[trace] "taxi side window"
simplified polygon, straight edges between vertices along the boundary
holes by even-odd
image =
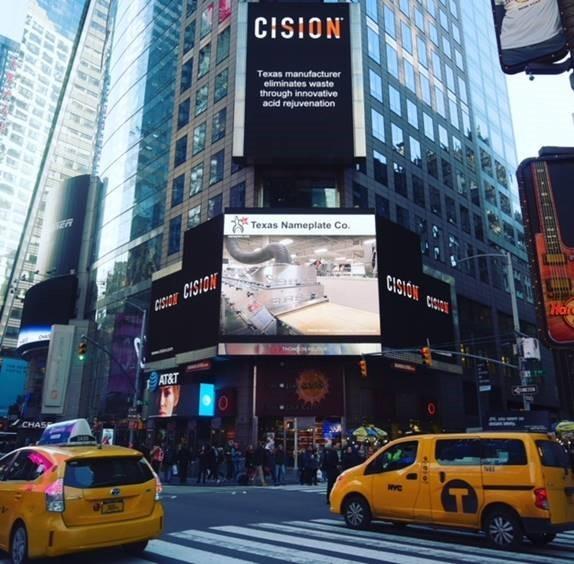
[[[11,453],[1,458],[0,459],[0,480],[6,480],[7,471],[12,461],[14,460],[16,456],[14,453]]]
[[[507,465],[512,466],[527,465],[527,458],[526,451],[522,441],[517,439],[481,439],[482,459],[482,464],[490,466],[500,466]]]
[[[369,464],[365,472],[366,475],[386,472],[400,470],[412,465],[417,459],[418,441],[413,441],[396,445],[389,448],[382,453]]]
[[[480,443],[477,439],[456,439],[452,440],[437,440],[435,450],[435,457],[438,464],[445,466],[480,466],[481,462]]]
[[[10,466],[7,471],[4,479],[8,481],[33,481],[39,477],[50,467],[51,463],[42,455],[30,450],[19,452],[14,461]]]

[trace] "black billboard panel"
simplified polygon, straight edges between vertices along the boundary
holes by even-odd
[[[73,271],[77,271],[81,248],[87,202],[90,185],[90,175],[81,175],[64,180],[49,193],[45,222],[38,254],[38,268],[41,274],[52,276],[66,275]]]
[[[351,24],[349,4],[261,3],[249,3],[248,7],[245,82],[245,128],[242,153],[234,146],[234,156],[245,156],[249,162],[307,162],[314,163],[351,161],[354,155],[352,74],[351,69]]]
[[[150,363],[172,357],[177,353],[177,345],[176,338],[179,334],[180,326],[180,305],[182,298],[181,285],[181,270],[152,282],[150,314],[146,343],[147,351],[146,358]]]
[[[381,322],[384,347],[397,347],[422,346],[424,342],[422,328],[424,324],[422,316],[423,312],[421,305],[424,303],[421,254],[419,237],[409,230],[378,217],[377,219],[378,263],[380,284]]]
[[[222,267],[223,231],[223,216],[221,215],[188,231],[184,235],[184,241],[183,264],[181,274],[181,285],[182,299],[180,307],[180,328],[181,332],[179,346],[180,353],[216,346],[218,341]]]
[[[542,157],[524,161],[517,170],[522,209],[526,219],[525,225],[530,262],[537,293],[539,297],[537,301],[540,324],[544,328],[543,339],[551,347],[573,346],[574,342],[574,263],[571,259],[574,255],[574,223],[571,218],[574,211],[574,192],[572,188],[572,178],[574,178],[574,149],[560,148],[546,148],[541,151]]]
[[[523,72],[528,65],[534,63],[546,63],[551,64],[567,55],[566,44],[566,38],[563,28],[558,0],[491,0],[500,59],[502,70],[508,74]]]
[[[421,344],[426,344],[427,338],[432,346],[443,349],[455,349],[455,344],[454,319],[452,305],[451,288],[450,284],[446,283],[431,276],[423,274],[422,278],[423,294],[422,306],[424,310],[424,323],[422,327],[424,342]]]
[[[45,346],[49,343],[52,324],[67,324],[74,315],[78,282],[76,276],[69,275],[48,279],[32,286],[26,293],[24,303],[18,339],[18,349],[21,354],[32,348]]]

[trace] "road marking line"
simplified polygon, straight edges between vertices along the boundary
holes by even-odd
[[[375,548],[394,550],[401,554],[410,553],[418,556],[422,553],[419,546],[404,544],[397,539],[393,540],[386,540],[367,538],[362,539],[357,537],[348,536],[343,533],[333,533],[321,530],[307,530],[302,531],[299,527],[295,527],[286,525],[272,523],[260,523],[255,525],[262,528],[285,532],[287,534],[291,534],[295,533],[299,535],[304,534],[311,537],[334,540],[340,542],[345,542],[354,544],[363,544]],[[479,563],[489,563],[498,564],[500,560],[499,556],[491,557],[476,556],[472,554],[467,554],[463,558],[457,546],[453,545],[450,550],[439,548],[434,548],[434,541],[431,544],[427,543],[424,549],[424,555],[439,559],[454,559],[458,562]],[[349,546],[349,552],[354,552],[354,546]]]
[[[211,546],[244,552],[278,560],[300,564],[325,564],[326,560],[326,556],[322,554],[264,543],[255,541],[238,538],[233,538],[223,534],[218,534],[200,530],[189,530],[176,533],[171,533],[170,536]],[[329,556],[328,561],[334,564],[351,564],[357,562],[346,558],[342,559]]]
[[[355,557],[360,558],[368,558],[398,564],[436,564],[436,560],[424,558],[419,556],[415,557],[389,552],[333,543],[311,539],[305,539],[300,536],[296,537],[246,528],[237,526],[223,526],[221,527],[213,527],[212,529],[228,533],[252,537],[273,542],[277,542],[342,554],[346,555],[350,553]],[[323,564],[327,558],[331,562],[335,561],[332,557],[323,555]]]
[[[455,550],[461,553],[476,554],[477,549],[486,556],[491,556],[505,561],[532,562],[543,564],[555,564],[557,557],[566,558],[567,561],[572,561],[572,553],[554,551],[544,552],[538,551],[530,554],[521,552],[510,553],[485,546],[472,546],[454,542],[438,541],[413,537],[403,534],[396,534],[374,531],[361,531],[349,529],[342,522],[330,519],[318,519],[311,521],[290,521],[285,524],[317,529],[321,531],[343,531],[353,537],[369,539],[382,539],[424,547],[431,546],[448,550]],[[436,529],[417,527],[411,531],[422,530],[436,534],[440,530]],[[477,540],[484,539],[470,533],[465,534],[466,539]],[[450,530],[442,529],[445,533],[451,534]]]
[[[252,561],[245,560],[214,553],[170,542],[159,540],[152,540],[144,552],[153,554],[158,556],[162,556],[188,563],[207,564],[253,564]]]

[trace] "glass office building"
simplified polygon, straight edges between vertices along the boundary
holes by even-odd
[[[489,0],[360,0],[368,157],[352,167],[244,167],[232,160],[232,146],[238,3],[227,0],[113,0],[107,70],[104,124],[97,172],[104,184],[100,202],[88,308],[100,342],[111,345],[118,336],[138,335],[139,308],[148,306],[152,276],[156,271],[180,265],[184,231],[221,213],[227,207],[311,208],[315,207],[369,208],[420,235],[426,269],[452,277],[456,284],[460,342],[434,344],[512,361],[512,320],[502,261],[481,257],[459,263],[460,259],[487,253],[512,252],[523,332],[535,332],[535,317],[514,174],[516,159],[505,81],[498,64]],[[94,361],[94,411],[113,412],[111,405],[121,392],[109,360],[100,354]],[[478,422],[474,365],[465,363],[463,376],[451,385],[460,415],[457,427]],[[483,399],[493,412],[519,406],[510,393],[510,383],[517,383],[516,373],[492,370],[492,391]],[[552,376],[549,370],[537,400],[541,407],[557,408]],[[249,389],[243,365],[235,369],[240,389]],[[402,391],[403,406],[417,401]]]

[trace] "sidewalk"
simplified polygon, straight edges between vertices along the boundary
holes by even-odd
[[[218,482],[211,480],[201,483],[197,483],[197,475],[188,476],[187,483],[181,484],[178,477],[173,477],[171,481],[168,483],[162,481],[163,487],[206,488],[211,488],[234,487],[232,488],[243,487],[248,488],[254,486],[260,486],[260,483],[257,479],[249,485],[239,485],[236,480],[225,480],[223,479]],[[281,485],[299,485],[299,471],[292,468],[287,468],[286,471],[285,478]],[[270,487],[274,487],[273,481],[268,476],[265,480],[267,485]],[[323,484],[325,482],[319,482],[319,484]]]

